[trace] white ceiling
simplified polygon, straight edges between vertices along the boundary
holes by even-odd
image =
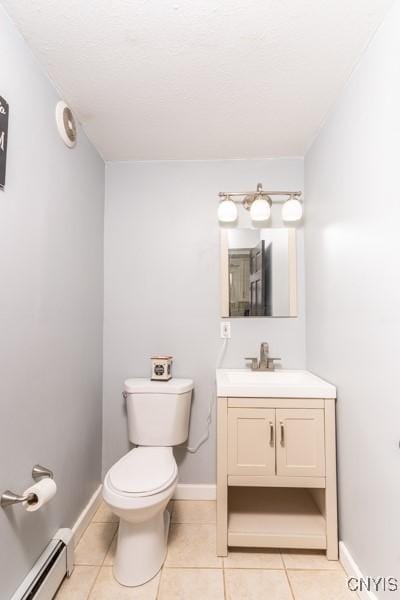
[[[303,155],[369,39],[382,20],[393,0],[193,0],[1,0],[63,96],[77,114],[91,140],[106,160],[244,158]]]

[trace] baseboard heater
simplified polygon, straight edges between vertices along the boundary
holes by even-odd
[[[59,529],[37,561],[20,586],[10,600],[52,600],[65,576],[71,574],[73,567],[73,552],[72,529]]]

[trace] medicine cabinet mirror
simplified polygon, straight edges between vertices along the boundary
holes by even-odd
[[[247,228],[221,229],[221,317],[297,317],[297,280],[296,257],[296,230],[291,228],[266,228],[262,229],[246,227]]]

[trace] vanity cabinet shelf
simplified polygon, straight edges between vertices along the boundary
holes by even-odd
[[[335,426],[335,398],[248,398],[218,397],[217,532],[217,554],[225,557],[229,546],[284,548],[303,548],[326,549],[328,559],[336,560],[338,556],[337,523]]]
[[[228,546],[237,546],[267,547],[276,548],[326,548],[326,525],[325,520],[313,498],[309,490],[298,488],[243,488],[237,487],[229,491],[228,534]]]

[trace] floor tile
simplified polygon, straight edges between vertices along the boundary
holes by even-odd
[[[226,600],[292,600],[292,596],[286,574],[284,570],[269,570],[253,569],[249,570],[245,569],[225,569]]]
[[[166,565],[172,567],[207,567],[222,568],[222,559],[216,556],[216,529],[215,524],[172,524],[170,531],[168,545],[168,552]]]
[[[357,596],[354,592],[349,591],[347,587],[347,578],[344,572],[340,571],[312,571],[288,570],[287,572],[292,589],[296,600],[356,600]]]
[[[127,587],[121,585],[113,578],[112,567],[102,567],[96,581],[88,600],[156,600],[158,590],[160,575],[159,573],[150,581],[141,586],[135,587]]]
[[[305,570],[309,569],[318,570],[342,570],[341,564],[337,561],[327,560],[326,555],[323,551],[311,550],[304,551],[300,550],[282,551],[282,556],[286,569],[296,569]]]
[[[172,515],[172,522],[179,523],[216,523],[216,501],[199,501],[175,500]]]
[[[247,548],[249,549],[233,550],[229,550],[228,557],[223,557],[224,568],[241,568],[250,569],[254,568],[261,569],[284,569],[284,565],[279,551],[269,550],[261,551],[263,550]]]
[[[75,550],[75,564],[80,565],[101,565],[106,555],[114,535],[117,529],[117,523],[91,523],[86,530]]]
[[[103,566],[113,566],[115,557],[117,543],[118,535],[118,530],[115,534],[111,544],[107,553],[104,561]]]
[[[56,596],[56,600],[87,600],[90,591],[99,571],[99,566],[76,566],[70,578],[65,578]]]
[[[118,522],[119,518],[114,514],[104,501],[102,501],[91,522]]]
[[[224,600],[224,592],[223,571],[220,569],[186,569],[164,568],[162,573],[158,600]]]

